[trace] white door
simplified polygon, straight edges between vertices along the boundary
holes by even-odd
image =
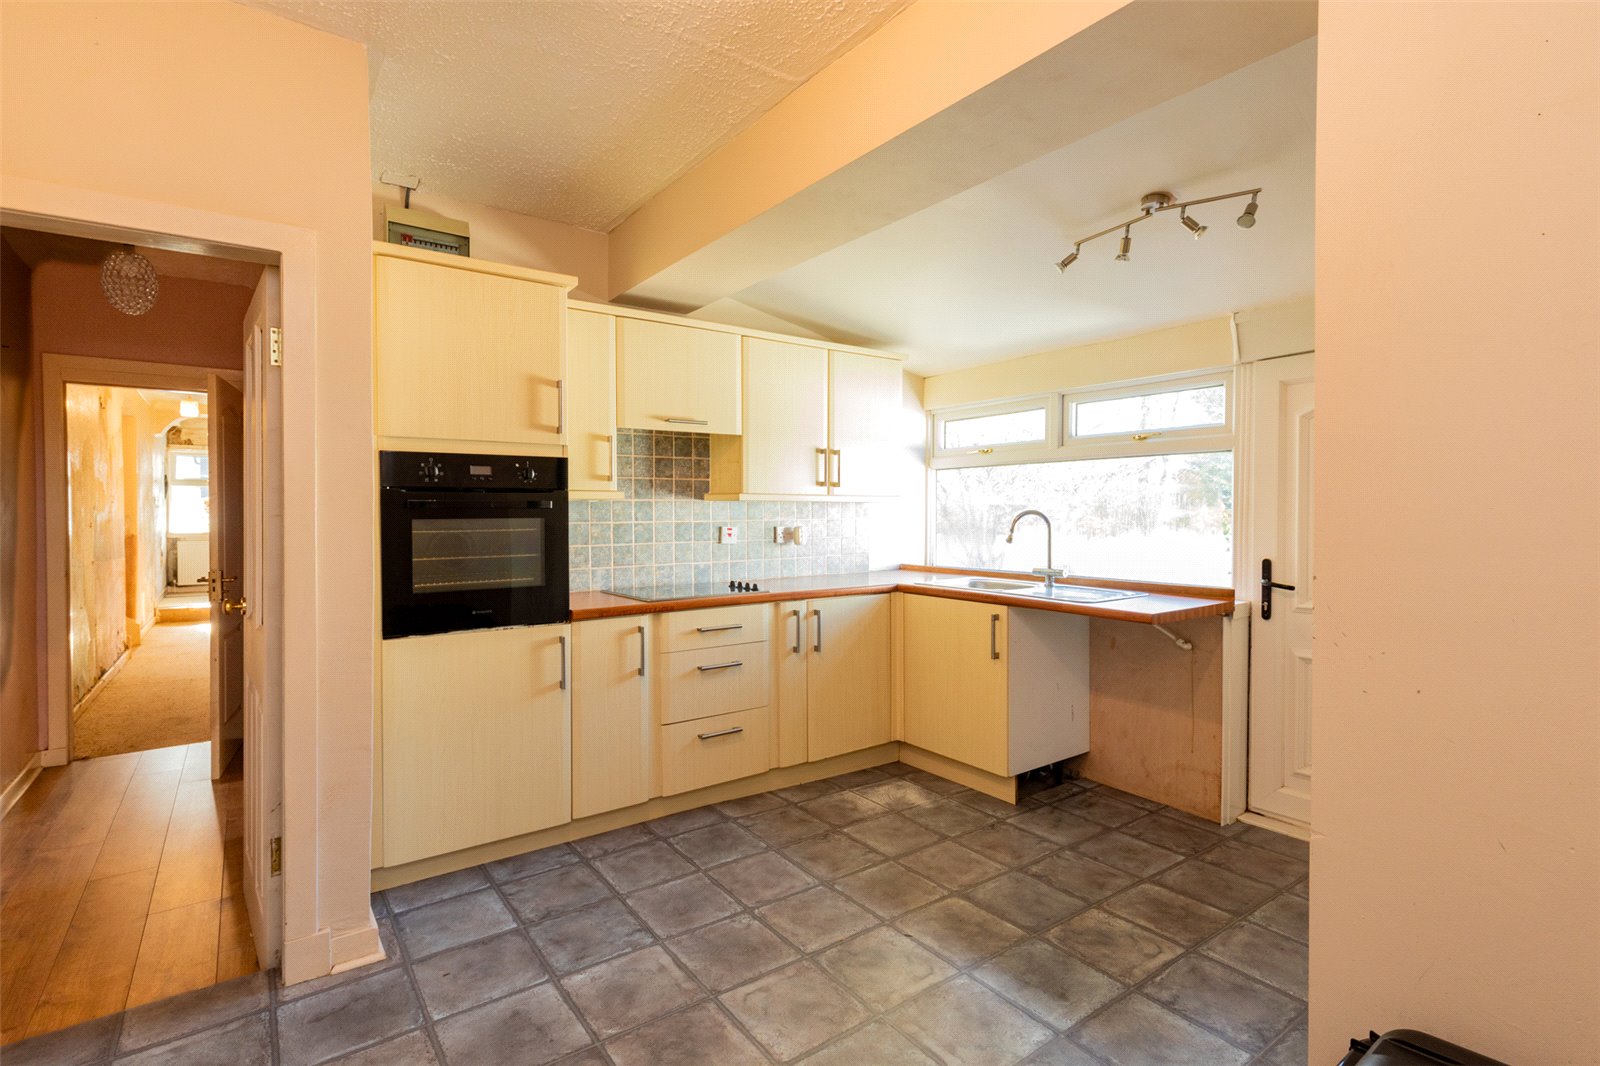
[[[1310,353],[1254,363],[1250,496],[1253,513],[1248,579],[1255,615],[1251,627],[1250,730],[1247,805],[1252,811],[1303,824],[1310,824],[1312,761],[1311,743],[1313,591],[1312,496],[1314,449],[1314,362]],[[1270,566],[1271,581],[1293,589],[1265,588],[1263,564]]]
[[[249,605],[243,616],[244,779],[243,804],[244,895],[262,968],[277,965],[283,938],[281,875],[274,868],[274,842],[281,835],[282,744],[277,665],[281,663],[280,609],[282,601],[281,383],[278,371],[271,366],[272,330],[280,324],[279,279],[276,268],[265,269],[244,321],[246,389],[243,443],[245,595]]]
[[[244,652],[242,627],[244,587],[243,438],[244,396],[239,389],[215,373],[210,375],[207,413],[210,528],[210,707],[212,778],[217,779],[237,751],[242,731]]]

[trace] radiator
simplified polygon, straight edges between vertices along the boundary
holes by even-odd
[[[203,584],[209,567],[210,559],[209,538],[176,541],[176,585],[183,586]]]

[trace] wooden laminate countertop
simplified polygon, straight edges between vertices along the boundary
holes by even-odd
[[[759,579],[760,592],[719,594],[658,601],[642,601],[601,591],[579,592],[570,596],[572,621],[659,613],[698,608],[851,595],[902,592],[1148,624],[1160,624],[1233,614],[1234,602],[1232,590],[1214,589],[1194,590],[1196,595],[1177,594],[1170,586],[1144,585],[1137,582],[1113,582],[1097,579],[1069,579],[1061,583],[1145,591],[1146,595],[1100,604],[1072,603],[1029,595],[954,587],[933,583],[963,574],[978,577],[1002,576],[1007,580],[1036,580],[1032,576],[971,571],[940,571],[910,567],[858,573]]]

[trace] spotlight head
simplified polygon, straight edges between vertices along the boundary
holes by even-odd
[[[1125,233],[1120,242],[1119,254],[1116,257],[1116,261],[1122,262],[1126,262],[1130,260],[1131,243],[1131,236],[1125,229]]]
[[[1076,245],[1074,250],[1056,264],[1059,271],[1063,272],[1077,260],[1079,255]]]
[[[1256,214],[1258,207],[1256,199],[1253,196],[1250,203],[1246,206],[1241,214],[1237,219],[1238,226],[1247,229],[1253,227],[1256,221]]]
[[[1186,214],[1186,211],[1180,213],[1180,221],[1193,235],[1195,239],[1199,239],[1206,231],[1207,227],[1197,222]]]

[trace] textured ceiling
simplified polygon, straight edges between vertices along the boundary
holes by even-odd
[[[376,70],[371,104],[373,173],[419,174],[425,190],[604,232],[905,6],[908,0],[544,0],[512,3],[477,0],[241,0],[246,3],[367,44]]]
[[[1313,38],[1071,144],[749,287],[733,297],[758,311],[826,336],[907,353],[912,370],[926,375],[1054,348],[1124,336],[1310,295],[1313,287],[1313,218],[1316,43]],[[1063,275],[1053,266],[1079,238],[1136,215],[1142,193],[1167,189],[1183,200],[1215,195],[1262,185],[1258,225],[1247,231],[1233,224],[1245,200],[1197,208],[1193,216],[1210,227],[1201,240],[1192,239],[1171,212],[1134,226],[1131,261],[1116,263],[1117,235],[1096,240]]]

